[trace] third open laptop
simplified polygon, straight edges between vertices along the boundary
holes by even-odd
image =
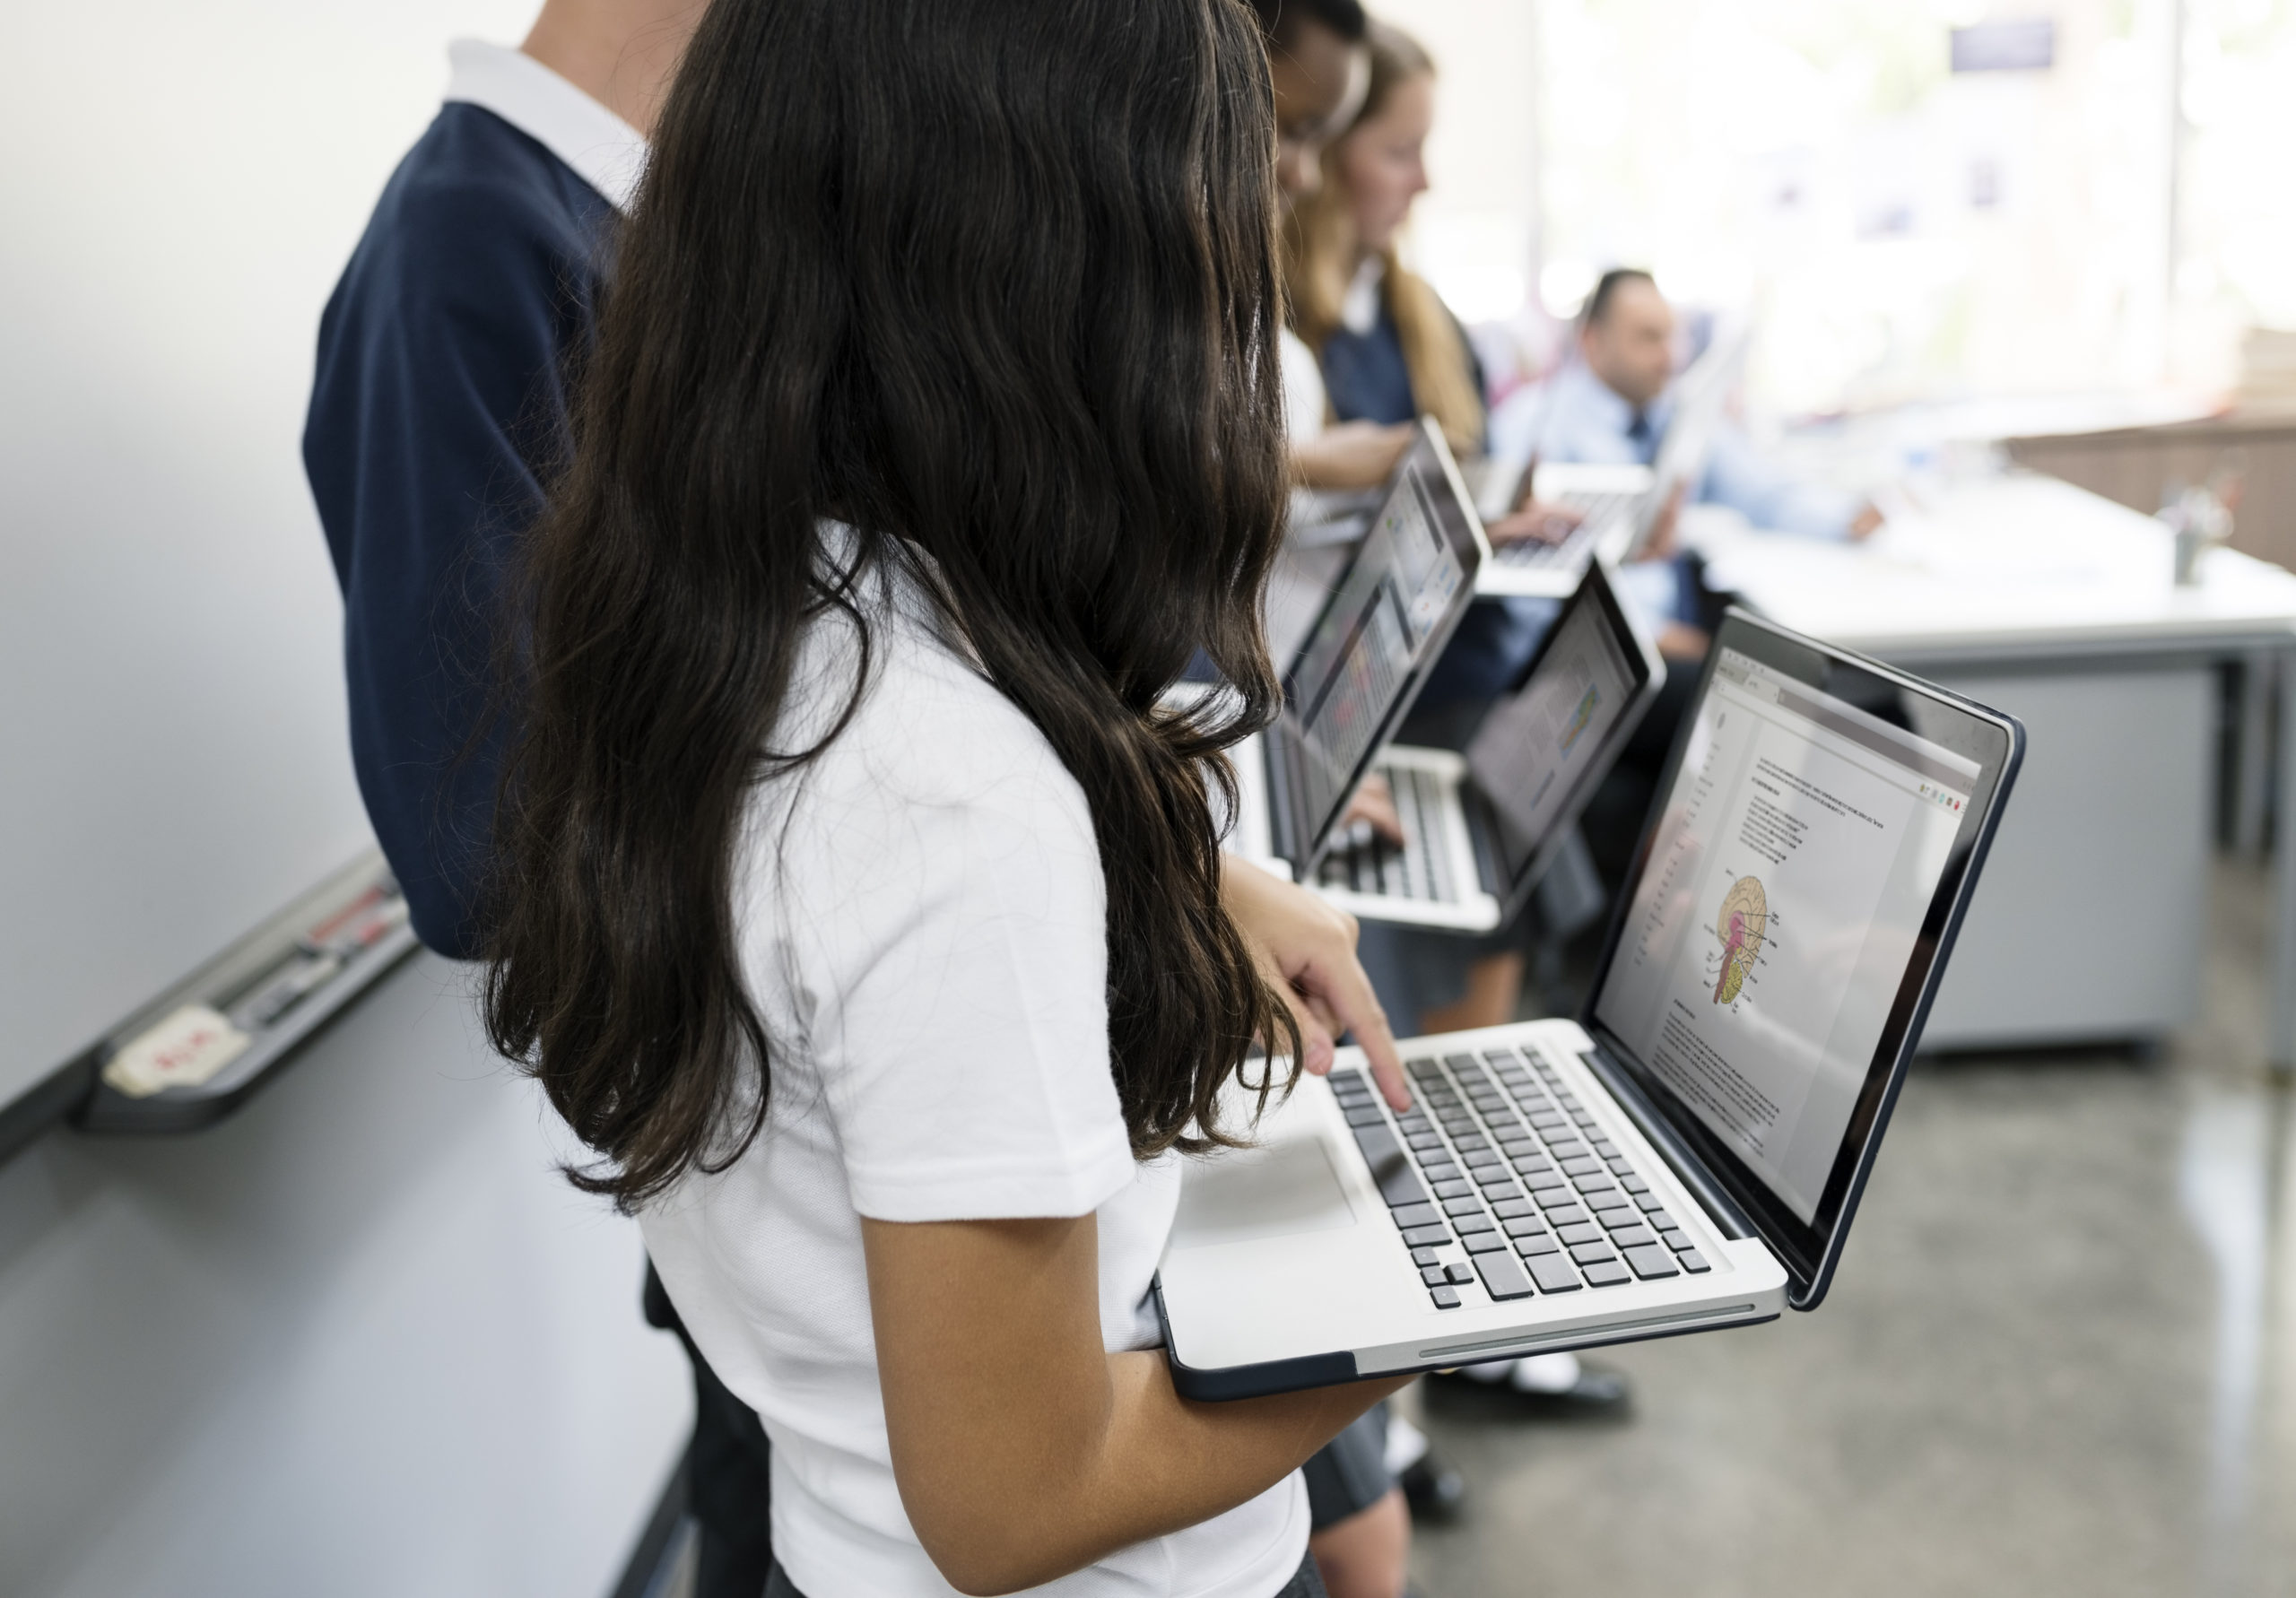
[[[1344,1050],[1328,1079],[1304,1078],[1252,1126],[1253,1144],[1191,1163],[1156,1286],[1170,1363],[1183,1394],[1214,1400],[1754,1322],[1822,1300],[2022,753],[2015,720],[1915,678],[1733,611],[1725,617],[1664,773],[1581,1015],[1402,1043],[1413,1102],[1400,1114],[1378,1095],[1357,1051]],[[1241,1087],[1228,1099],[1238,1125],[1252,1125]]]
[[[1616,593],[1607,561],[1591,562],[1517,683],[1486,714],[1465,751],[1391,744],[1374,765],[1393,796],[1405,838],[1399,845],[1375,835],[1350,838],[1325,853],[1312,885],[1360,917],[1471,932],[1505,925],[1530,896],[1664,682],[1664,665],[1653,641]]]

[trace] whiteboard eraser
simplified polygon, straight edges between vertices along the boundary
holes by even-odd
[[[248,1047],[252,1039],[216,1010],[195,1003],[178,1009],[159,1023],[122,1047],[102,1069],[103,1081],[123,1095],[141,1099],[168,1088],[202,1085]]]

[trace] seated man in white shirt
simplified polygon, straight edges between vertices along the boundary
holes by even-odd
[[[1617,267],[1603,274],[1581,313],[1577,360],[1548,381],[1511,398],[1492,418],[1493,453],[1548,463],[1651,465],[1672,417],[1675,315],[1648,272]],[[1870,503],[1793,477],[1761,458],[1742,432],[1726,426],[1716,431],[1692,499],[1735,509],[1755,528],[1822,538],[1863,538],[1880,525],[1881,515]]]
[[[1604,273],[1580,314],[1576,356],[1550,379],[1509,398],[1491,418],[1493,454],[1548,464],[1653,465],[1673,416],[1676,316],[1648,272],[1622,266]],[[1869,502],[1795,477],[1762,459],[1742,431],[1726,424],[1714,430],[1703,470],[1688,495],[1693,502],[1718,505],[1736,512],[1756,529],[1821,539],[1863,539],[1881,525],[1881,513]],[[1693,564],[1675,559],[1672,508],[1642,560],[1623,574],[1629,600],[1644,611],[1658,631],[1660,649],[1670,658],[1696,660],[1705,654],[1704,604]]]

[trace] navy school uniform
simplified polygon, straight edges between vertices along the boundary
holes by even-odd
[[[587,350],[617,207],[546,145],[489,108],[451,100],[395,171],[322,317],[314,386],[303,441],[304,463],[345,601],[345,661],[354,767],[368,812],[425,945],[455,958],[477,958],[483,937],[480,899],[495,788],[509,725],[490,707],[492,642],[514,542],[534,523],[567,444],[570,366]],[[643,1307],[650,1323],[677,1333],[694,1362],[697,1420],[688,1466],[691,1507],[702,1526],[695,1592],[703,1598],[761,1591],[770,1565],[769,1448],[758,1417],[720,1383],[691,1343],[649,1264]],[[456,67],[497,83],[540,69],[509,52],[457,45]],[[552,77],[539,112],[550,121],[548,97],[579,94]]]
[[[323,316],[303,458],[346,604],[345,657],[354,766],[368,811],[426,946],[464,959],[479,952],[477,895],[505,730],[487,723],[491,628],[513,541],[535,519],[567,432],[566,362],[587,343],[613,205],[542,145],[485,109],[449,102],[394,174]]]

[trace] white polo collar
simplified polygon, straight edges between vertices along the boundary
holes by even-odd
[[[460,39],[448,46],[451,74],[444,100],[476,105],[491,112],[543,145],[622,213],[628,213],[646,163],[648,144],[643,135],[601,103],[536,60],[515,49],[474,39]]]

